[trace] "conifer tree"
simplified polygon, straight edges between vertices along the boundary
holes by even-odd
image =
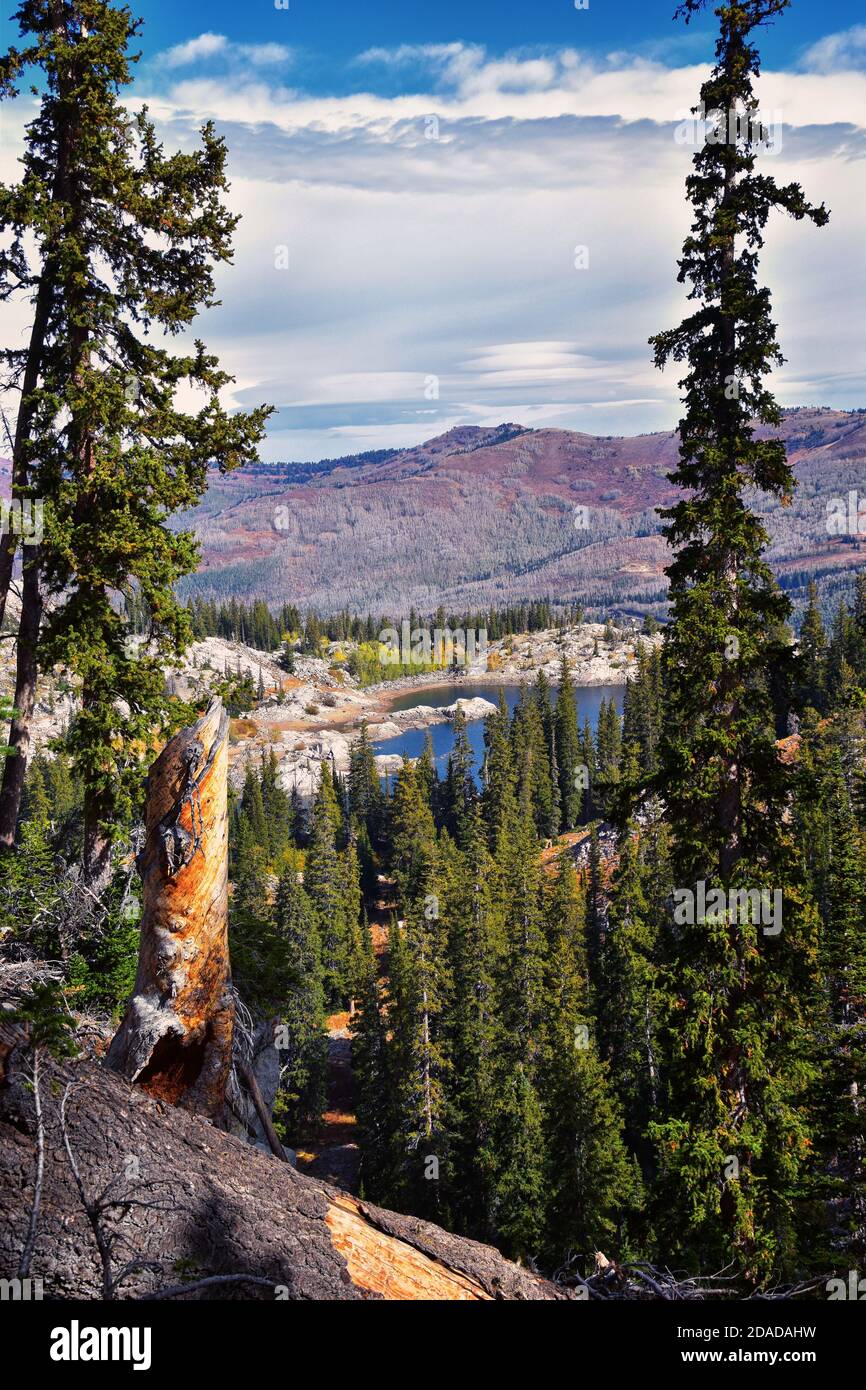
[[[763,132],[756,128],[753,81],[761,66],[753,31],[785,11],[789,0],[745,0],[719,4],[715,68],[700,90],[709,136],[695,154],[686,190],[694,213],[678,272],[695,307],[679,326],[653,338],[656,364],[686,363],[679,463],[672,479],[684,494],[666,513],[665,536],[676,555],[668,569],[672,614],[664,652],[667,718],[659,779],[674,835],[675,883],[695,895],[699,885],[772,892],[784,885],[784,930],[774,939],[725,911],[706,921],[682,924],[670,972],[669,1116],[655,1128],[660,1155],[689,1229],[684,1245],[696,1259],[731,1259],[756,1281],[789,1264],[791,1250],[791,1194],[809,1150],[798,1101],[808,1078],[805,1042],[814,946],[811,919],[799,899],[782,813],[789,800],[788,775],[777,753],[769,688],[771,672],[790,668],[791,652],[782,635],[789,605],[778,589],[764,555],[768,533],[748,502],[754,488],[785,504],[795,484],[783,442],[771,432],[782,418],[764,378],[782,359],[770,313],[770,296],[755,278],[766,222],[773,208],[823,226],[829,214],[807,202],[798,184],[784,185],[754,170]],[[704,8],[704,0],[686,0],[679,11],[687,20]]]
[[[609,1082],[607,1067],[599,1060],[592,1018],[589,1013],[583,906],[569,856],[561,853],[549,897],[548,920],[549,943],[547,1007],[539,1085],[544,1109],[545,1166],[543,1247],[546,1266],[554,1271],[576,1257],[588,1273],[594,1250],[609,1248],[624,1215],[640,1203],[640,1182],[623,1142],[621,1113]]]
[[[476,791],[474,779],[474,759],[468,736],[466,718],[458,707],[452,722],[453,739],[448,761],[448,768],[443,793],[444,822],[449,832],[457,842],[462,844],[465,838],[467,818],[470,809],[476,798]]]
[[[526,1063],[514,1058],[509,1066],[503,1066],[497,1079],[497,1101],[491,1140],[483,1161],[494,1168],[492,1215],[497,1245],[513,1258],[524,1260],[537,1257],[543,1244],[545,1229],[546,1167],[544,1137],[544,1115],[536,1086],[531,1077]]]
[[[290,797],[278,783],[279,768],[275,752],[271,749],[262,755],[261,776],[261,799],[267,830],[267,845],[271,862],[276,865],[290,845],[293,815]]]
[[[394,1018],[394,1036],[399,1065],[395,1078],[399,1103],[403,1183],[411,1209],[432,1220],[442,1217],[443,1187],[448,1180],[449,1146],[445,1084],[449,1064],[443,1038],[442,1014],[448,991],[446,936],[436,894],[422,906],[416,903],[407,912],[402,934],[405,953],[398,1008]]]
[[[541,1033],[545,1007],[545,965],[546,945],[542,909],[538,845],[527,785],[519,802],[510,786],[506,790],[496,852],[496,885],[502,934],[497,973],[497,1051],[494,1081],[496,1103],[483,1162],[492,1170],[492,1221],[506,1251],[522,1258],[537,1253],[544,1231],[543,1202],[545,1167],[543,1112],[537,1088],[541,1049]]]
[[[354,968],[354,962],[362,945],[360,936],[363,907],[360,858],[355,840],[350,837],[349,842],[340,859],[342,895],[342,909],[345,925],[345,940],[343,950],[343,976],[344,990],[348,996]]]
[[[320,937],[325,999],[327,1005],[337,1005],[344,999],[346,984],[347,924],[345,906],[346,885],[337,847],[337,840],[340,818],[329,764],[326,760],[322,765],[321,778],[314,802],[309,843],[304,868],[304,886],[313,904]]]
[[[597,825],[593,824],[590,832],[585,903],[585,936],[589,979],[594,1012],[597,1011],[597,1003],[601,990],[601,961],[604,951],[608,920],[607,902],[605,890],[604,871]]]
[[[509,720],[504,691],[500,688],[496,713],[487,716],[484,733],[485,755],[483,775],[484,789],[482,798],[485,823],[487,827],[490,847],[494,848],[502,817],[506,789],[514,783],[515,777],[511,746]]]
[[[827,650],[826,679],[828,702],[831,708],[838,709],[850,703],[857,686],[855,667],[857,634],[853,618],[844,601],[840,599],[834,618]]]
[[[388,934],[388,960],[387,991],[383,1001],[387,1020],[387,1086],[381,1098],[386,1139],[378,1159],[382,1185],[382,1199],[390,1205],[407,1210],[417,1196],[418,1169],[413,1156],[407,1151],[405,1102],[407,1090],[413,1083],[414,1051],[414,990],[405,933],[396,916],[392,916]]]
[[[866,684],[866,576],[861,572],[855,576],[855,596],[852,615],[855,633],[852,649],[852,662],[857,680],[861,690]]]
[[[56,908],[61,888],[57,878],[51,822],[51,804],[42,770],[34,761],[29,778],[25,817],[22,823],[17,853],[6,858],[0,878],[0,942],[19,940],[26,935],[29,947],[44,959],[57,959],[66,953],[66,944],[55,931]]]
[[[33,764],[39,761],[47,792],[51,813],[51,819],[56,823],[62,823],[81,803],[81,788],[80,779],[76,777],[65,748],[60,746],[51,758],[38,754]]]
[[[609,925],[601,958],[598,1009],[599,1052],[608,1065],[613,1086],[621,1104],[629,1146],[648,1164],[650,1156],[645,1143],[646,1127],[654,1117],[660,1094],[660,1055],[658,981],[658,941],[656,925],[650,915],[645,889],[646,871],[640,857],[636,827],[629,822],[621,839],[618,864],[612,880],[609,908]]]
[[[586,895],[584,885],[578,878],[569,854],[561,851],[557,858],[554,878],[546,893],[545,910],[547,973],[546,991],[549,999],[558,998],[561,990],[569,993],[569,1006],[589,1013],[588,968],[586,941]]]
[[[275,935],[272,896],[272,879],[268,869],[267,849],[256,841],[244,812],[234,820],[234,841],[231,871],[230,923],[229,940],[233,978],[247,1005],[260,1013],[273,1016],[281,1007],[290,983],[295,977],[282,945]]]
[[[799,652],[802,672],[796,692],[801,709],[808,705],[822,714],[827,707],[827,636],[822,619],[822,612],[817,601],[817,586],[815,580],[809,580],[809,600],[799,633]]]
[[[537,1051],[539,1028],[543,1016],[546,943],[541,898],[541,882],[537,840],[530,802],[525,790],[520,803],[510,788],[506,794],[505,811],[496,850],[496,892],[502,919],[502,940],[499,989],[499,1017],[506,1049],[531,1066]]]
[[[360,1194],[378,1201],[388,1199],[393,1189],[392,1157],[393,1153],[394,1091],[385,1024],[382,1015],[377,967],[369,928],[365,921],[361,929],[360,950],[354,958],[350,990],[357,1002],[355,1014],[350,1022],[352,1038],[352,1062],[359,1145],[361,1151]]]
[[[169,526],[172,515],[195,505],[206,488],[209,465],[225,470],[255,457],[268,409],[228,415],[219,400],[229,379],[201,343],[175,354],[165,344],[214,301],[213,265],[230,259],[235,218],[224,208],[226,148],[209,124],[203,127],[199,149],[166,157],[145,111],[132,115],[118,94],[130,81],[128,46],[139,28],[128,10],[101,0],[24,0],[16,15],[25,45],[2,60],[2,95],[16,95],[15,83],[32,73],[41,87],[40,110],[27,129],[22,180],[0,190],[0,218],[12,232],[11,250],[2,258],[0,294],[32,296],[34,305],[30,344],[3,354],[22,392],[12,461],[16,494],[45,501],[44,538],[25,555],[12,743],[17,755],[6,760],[0,794],[0,844],[12,844],[23,785],[38,663],[65,665],[81,683],[81,710],[70,732],[69,748],[84,781],[84,870],[91,887],[102,888],[110,870],[110,846],[133,810],[154,736],[171,725],[172,711],[162,680],[162,662],[179,654],[190,635],[186,611],[174,596],[175,581],[195,568],[197,553],[192,535]],[[135,590],[149,618],[146,646],[129,647],[131,626],[114,597]],[[200,389],[203,401],[197,414],[181,410],[176,395],[180,386]],[[0,559],[0,589],[5,600],[10,548]],[[54,600],[44,618],[45,595]]]
[[[470,810],[463,852],[446,839],[439,850],[439,904],[447,930],[448,984],[448,1016],[445,1022],[447,1055],[449,1059],[447,1128],[451,1137],[451,1208],[457,1229],[478,1239],[492,1238],[490,1172],[484,1161],[494,1110],[493,1077],[496,1048],[494,989],[498,949],[498,922],[492,898],[491,881],[493,866],[478,802]]]
[[[536,832],[543,841],[558,834],[559,822],[559,794],[552,773],[549,748],[539,706],[535,698],[522,698],[515,710],[511,730],[512,760],[518,771],[518,795],[522,796],[525,788],[525,795],[532,806]]]
[[[562,830],[571,830],[580,822],[584,809],[586,788],[578,774],[578,768],[583,762],[581,750],[573,681],[569,663],[563,654],[560,667],[559,682],[554,718],[555,753],[560,796],[561,826]]]
[[[416,763],[416,772],[423,795],[437,823],[440,818],[440,790],[439,779],[436,767],[431,732],[426,730],[422,752]]]
[[[443,1078],[448,1065],[440,1022],[446,994],[447,960],[440,896],[436,888],[437,852],[434,821],[415,765],[405,762],[396,781],[391,811],[392,865],[403,921],[392,928],[389,953],[391,970],[389,1019],[392,1035],[390,1050],[391,1083],[396,1111],[394,1135],[395,1191],[410,1208],[431,1217],[441,1215],[442,1187],[448,1160],[445,1127],[446,1104]],[[456,798],[451,807],[457,815],[460,802]]]
[[[800,785],[794,816],[801,851],[822,920],[820,963],[822,980],[821,1001],[816,1007],[813,1033],[821,1070],[815,1085],[817,1187],[830,1212],[827,1259],[835,1264],[843,1250],[849,1260],[861,1260],[866,1250],[866,1149],[864,1145],[863,1096],[866,1090],[866,857],[843,770],[838,731],[807,718],[803,725],[798,774]]]
[[[255,843],[265,852],[265,857],[269,858],[269,829],[262,792],[262,783],[253,766],[249,764],[246,770],[240,808],[246,819]]]
[[[585,718],[580,736],[579,747],[580,756],[579,764],[584,773],[581,778],[582,792],[580,822],[587,823],[601,815],[601,804],[597,785],[598,777],[596,747],[589,719]]]
[[[556,726],[554,709],[551,702],[550,685],[544,671],[539,670],[532,695],[540,717],[546,754],[545,771],[545,782],[549,776],[550,791],[544,793],[545,805],[542,820],[546,822],[540,832],[552,839],[558,835],[561,824],[561,795],[556,745]]]
[[[435,827],[430,809],[423,797],[415,766],[405,762],[398,775],[391,804],[391,835],[392,867],[397,886],[399,900],[405,910],[422,901],[429,892],[435,860]]]
[[[257,842],[249,829],[249,824],[244,820],[240,822],[235,871],[235,889],[232,900],[232,915],[235,921],[242,921],[251,927],[267,922],[270,912],[270,904],[266,848]]]
[[[327,1039],[324,1029],[324,996],[319,938],[312,904],[294,868],[287,868],[278,881],[275,900],[275,930],[296,979],[289,987],[280,1008],[281,1092],[280,1115],[289,1137],[294,1137],[323,1113],[325,1098],[325,1077],[327,1058]]]
[[[832,1185],[836,1214],[833,1224],[844,1233],[833,1242],[838,1250],[841,1245],[852,1260],[860,1262],[866,1257],[866,1047],[866,855],[856,827],[841,767],[838,760],[834,768],[830,817],[831,858],[826,895],[827,911],[823,934],[822,967],[828,992],[829,1032],[824,1080],[827,1116],[821,1127],[822,1146],[833,1177]]]
[[[597,751],[596,760],[596,787],[595,792],[598,810],[607,818],[612,817],[620,775],[620,762],[622,750],[621,728],[619,716],[612,698],[610,702],[602,701],[599,712],[596,740]]]
[[[656,770],[657,752],[662,720],[662,666],[660,649],[643,649],[638,655],[637,676],[625,686],[622,733],[622,741],[625,746],[634,745],[637,750],[638,776],[642,782],[652,777]]]
[[[349,806],[352,812],[365,827],[372,843],[377,843],[382,833],[382,792],[366,722],[363,721],[358,739],[351,747],[348,786]]]

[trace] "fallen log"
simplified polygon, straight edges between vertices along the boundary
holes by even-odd
[[[230,986],[227,909],[228,828],[227,813],[228,719],[219,698],[214,700],[201,720],[172,737],[152,766],[147,781],[144,845],[137,860],[144,891],[140,949],[134,993],[108,1052],[108,1065],[157,1098],[215,1118],[222,1116],[231,1061],[234,1006]]]
[[[87,1059],[59,1063],[45,1058],[42,1091],[44,1162],[41,1205],[30,1267],[31,1277],[43,1279],[44,1298],[83,1299],[119,1298],[294,1300],[556,1300],[574,1297],[568,1291],[508,1262],[493,1248],[453,1235],[422,1220],[383,1211],[304,1175],[187,1110],[168,1106],[99,1064]],[[7,1059],[6,1085],[0,1087],[0,1278],[14,1277],[28,1232],[37,1165],[37,1122],[29,1061],[22,1048]],[[108,1280],[93,1227],[95,1218],[105,1223],[105,1246],[114,1254]],[[90,1212],[88,1216],[68,1158],[71,1153]]]

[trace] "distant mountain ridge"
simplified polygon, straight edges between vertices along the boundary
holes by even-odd
[[[262,597],[272,604],[287,600],[328,612],[347,606],[357,612],[432,611],[440,603],[456,611],[543,597],[582,601],[596,611],[660,612],[664,603],[667,554],[655,508],[669,505],[677,493],[667,478],[677,461],[678,439],[674,432],[626,437],[607,437],[507,423],[495,427],[459,426],[416,447],[327,462],[327,468],[303,478],[286,476],[286,465],[261,465],[212,480],[207,497],[190,517],[202,543],[200,573],[185,582],[183,591],[213,598]],[[771,537],[770,558],[782,583],[798,598],[810,575],[821,577],[828,604],[851,586],[853,570],[866,563],[865,537],[827,535],[827,503],[855,489],[866,499],[866,413],[803,407],[786,412],[781,430],[800,484],[793,506],[784,509],[756,496]]]
[[[655,509],[669,505],[677,493],[666,477],[677,464],[678,442],[675,432],[605,437],[507,422],[492,428],[462,425],[410,449],[371,451],[316,463],[258,464],[223,476],[214,471],[203,503],[182,520],[200,536],[202,555],[200,571],[183,582],[183,593],[219,599],[260,597],[273,604],[289,601],[327,613],[346,607],[356,612],[406,614],[412,606],[425,613],[442,604],[453,612],[544,597],[584,603],[592,611],[661,612],[665,601],[667,552]],[[853,491],[866,501],[866,413],[806,407],[785,412],[781,431],[800,484],[793,504],[786,509],[755,496],[771,537],[770,559],[782,584],[799,600],[810,576],[819,578],[827,611],[851,588],[853,571],[866,563],[866,536],[827,534],[827,505]]]

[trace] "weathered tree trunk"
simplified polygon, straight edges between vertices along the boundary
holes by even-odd
[[[30,748],[30,726],[35,703],[38,674],[38,644],[43,604],[40,579],[40,558],[38,545],[24,559],[22,594],[22,606],[18,630],[16,680],[13,717],[7,743],[11,751],[3,766],[0,790],[0,846],[11,847],[14,843]]]
[[[60,219],[53,236],[45,242],[43,263],[34,304],[34,315],[21,383],[21,393],[12,452],[11,496],[24,495],[28,486],[31,442],[30,436],[36,413],[35,393],[39,385],[58,272],[58,261],[65,229]],[[57,157],[52,194],[53,204],[68,204],[71,200],[69,175],[72,152],[72,132],[68,116],[58,117]],[[18,542],[11,529],[0,538],[0,628],[3,624]],[[61,40],[66,27],[63,5],[57,0],[51,0],[52,19],[56,37]],[[68,99],[68,78],[64,72],[58,72],[61,100],[54,109],[65,113],[64,101]]]
[[[143,881],[143,912],[138,970],[134,993],[108,1054],[108,1064],[158,1098],[217,1119],[222,1111],[231,1061],[234,1008],[231,993],[227,930],[228,823],[227,816],[228,719],[218,698],[198,722],[173,737],[150,769],[147,786],[146,839],[137,864]]]

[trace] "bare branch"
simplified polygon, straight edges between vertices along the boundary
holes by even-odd
[[[22,1280],[28,1277],[32,1257],[36,1241],[44,1178],[45,1138],[44,1123],[40,1087],[40,1067],[41,1059],[40,1048],[36,1046],[33,1053],[32,1080],[36,1120],[36,1164],[33,1196],[27,1234],[18,1267],[17,1277]]]

